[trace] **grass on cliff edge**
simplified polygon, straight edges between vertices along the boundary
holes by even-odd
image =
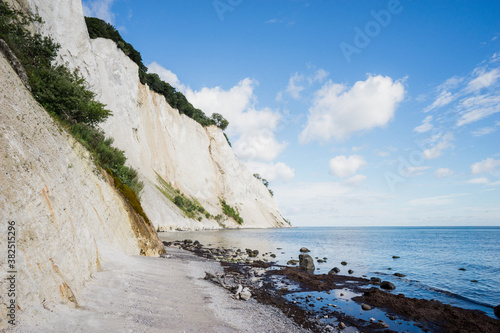
[[[114,177],[116,186],[127,199],[135,210],[149,222],[140,205],[139,196],[143,188],[143,183],[139,181],[137,171],[125,165],[126,159],[124,152],[112,146],[113,138],[107,138],[97,125],[112,115],[111,111],[107,110],[104,105],[95,100],[95,94],[88,89],[85,80],[75,71],[70,71],[67,67],[54,64],[60,46],[51,39],[37,34],[32,34],[26,27],[35,22],[42,23],[40,18],[26,15],[9,7],[4,1],[0,0],[0,38],[6,42],[24,67],[27,73],[33,96],[61,125],[92,153],[95,162]]]
[[[160,79],[158,75],[154,73],[148,73],[148,68],[143,64],[141,54],[130,44],[125,41],[117,30],[110,24],[100,19],[92,17],[85,17],[85,20],[90,38],[105,38],[114,41],[118,48],[134,62],[139,66],[139,77],[142,84],[147,84],[151,90],[164,96],[169,105],[178,110],[180,114],[184,114],[196,121],[204,127],[214,125],[225,131],[229,123],[221,114],[215,113],[209,117],[201,110],[194,107],[181,92],[178,91],[168,83]],[[226,137],[229,145],[231,145],[228,138]]]
[[[213,218],[196,199],[192,198],[188,198],[182,193],[178,190],[173,188],[171,184],[167,182],[157,173],[156,174],[159,185],[156,185],[157,189],[168,199],[175,204],[178,208],[182,210],[187,217],[201,221],[204,215],[208,219]]]

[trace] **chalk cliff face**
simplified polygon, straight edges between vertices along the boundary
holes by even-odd
[[[241,227],[231,219],[226,219],[220,223],[204,217],[201,221],[186,218],[180,210],[158,190],[159,180],[158,176],[188,197],[196,199],[212,216],[222,214],[220,200],[225,200],[229,205],[238,209],[244,221],[242,227],[280,227],[289,226],[282,217],[274,200],[265,186],[251,174],[249,170],[239,162],[226,141],[221,130],[213,126],[204,128],[193,120],[170,107],[163,97],[153,92],[139,82],[137,65],[122,53],[111,40],[100,39],[90,40],[86,29],[80,0],[26,0],[33,12],[41,16],[45,23],[37,27],[38,32],[52,36],[61,45],[60,60],[73,68],[78,68],[98,95],[98,99],[114,113],[102,127],[109,136],[115,138],[115,146],[125,151],[130,165],[139,170],[145,184],[142,200],[144,209],[155,226],[160,230],[189,229],[209,229],[225,227]]]
[[[0,171],[0,215],[2,219],[0,244],[5,254],[1,261],[2,276],[0,280],[0,331],[6,317],[7,283],[3,276],[8,270],[6,258],[8,221],[15,221],[17,286],[17,297],[18,313],[22,316],[28,308],[34,319],[40,314],[40,320],[54,305],[63,302],[75,306],[85,282],[99,269],[103,256],[108,259],[112,253],[157,255],[164,250],[153,227],[144,223],[115,189],[110,179],[95,166],[86,150],[55,123],[45,110],[41,108],[21,82],[4,55],[0,51]]]

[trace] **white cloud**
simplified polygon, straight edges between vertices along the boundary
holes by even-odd
[[[366,164],[366,162],[362,156],[356,155],[352,155],[348,157],[343,155],[332,158],[329,162],[330,169],[330,173],[338,177],[344,178],[352,175],[362,166]]]
[[[427,149],[424,150],[423,154],[425,159],[433,159],[437,158],[442,155],[443,151],[448,148],[452,147],[454,146],[450,143],[454,140],[454,136],[450,133],[449,132],[445,134],[441,136],[442,135],[435,135],[437,136],[430,140],[432,141],[440,139],[441,139],[434,147]]]
[[[287,182],[293,179],[295,171],[283,162],[273,163],[251,162],[246,163],[247,167],[253,172],[251,173],[257,173],[270,182],[280,180],[278,181]]]
[[[454,173],[454,171],[448,168],[438,168],[434,173],[434,175],[438,178],[444,178],[451,177]]]
[[[477,184],[484,185],[489,183],[489,180],[486,178],[473,178],[475,179],[471,179],[466,183],[473,184]]]
[[[495,95],[487,94],[483,95],[470,97],[463,99],[459,105],[459,109],[461,115],[457,122],[457,126],[462,126],[474,122],[478,121],[491,115],[500,112],[500,95]]]
[[[424,113],[444,106],[449,106],[450,112],[444,118],[440,117],[436,117],[436,121],[448,121],[450,115],[457,115],[456,125],[460,127],[481,120],[494,114],[500,112],[500,96],[498,88],[500,75],[500,67],[494,67],[497,59],[496,53],[490,60],[484,61],[478,66],[466,77],[459,77],[455,76],[449,79],[437,88],[435,92],[437,95],[433,103],[425,108]],[[484,135],[479,131],[475,136]]]
[[[300,74],[296,73],[289,79],[288,87],[287,85],[286,92],[294,99],[298,99],[300,98],[300,94],[305,88],[304,86],[300,85],[300,82],[304,81],[304,79],[303,75],[298,75]]]
[[[344,181],[343,184],[347,185],[351,185],[354,186],[358,185],[367,179],[368,178],[364,175],[356,175]]]
[[[438,108],[447,105],[453,101],[456,97],[451,93],[447,91],[442,91],[438,97],[436,99],[431,105],[424,109],[424,112],[428,112],[436,108]]]
[[[373,151],[374,154],[380,157],[386,157],[390,155],[390,152],[386,151],[382,151],[377,149]]]
[[[301,143],[306,143],[314,140],[327,141],[333,137],[337,139],[344,139],[356,132],[384,126],[393,118],[397,106],[403,99],[405,92],[403,84],[399,81],[394,81],[389,77],[371,75],[364,81],[358,81],[349,89],[345,84],[335,84],[330,80],[324,84],[322,88],[315,93],[313,104],[309,111],[308,121],[305,128],[300,134],[299,138]]]
[[[480,128],[470,133],[474,136],[478,137],[482,136],[487,135],[496,131],[496,128],[492,127],[482,127],[484,128]]]
[[[162,80],[168,83],[179,91],[184,93],[186,90],[186,86],[180,83],[180,81],[175,73],[167,69],[155,62],[153,62],[147,66],[148,68],[148,72],[152,73],[156,73]]]
[[[427,132],[433,128],[433,126],[431,122],[433,118],[432,116],[427,116],[423,121],[421,125],[414,128],[414,131],[419,133],[423,133]]]
[[[496,68],[486,72],[487,71],[480,70],[478,76],[470,81],[466,87],[467,91],[472,92],[485,88],[487,88],[494,84],[498,79],[500,76],[500,68]]]
[[[325,70],[324,69],[320,69],[316,71],[313,77],[308,78],[308,81],[310,85],[316,82],[322,83],[329,73]]]
[[[466,78],[455,76],[453,76],[445,81],[445,82],[437,87],[437,90],[440,91],[454,89],[458,87],[465,79]]]
[[[449,205],[454,203],[454,198],[465,195],[466,194],[452,194],[448,195],[438,196],[425,198],[410,200],[408,203],[409,205],[414,206],[436,206]]]
[[[492,158],[488,158],[486,159],[481,161],[473,164],[471,166],[471,174],[489,173],[493,173],[497,170],[495,169],[500,166],[500,160],[496,160]]]
[[[84,15],[86,16],[99,18],[113,25],[115,21],[115,15],[112,13],[111,8],[113,4],[114,0],[83,0],[83,7]]]
[[[224,90],[220,87],[205,87],[197,91],[182,84],[174,73],[158,64],[153,62],[154,72],[184,93],[189,102],[210,116],[214,113],[222,114],[230,123],[226,131],[231,140],[234,153],[248,166],[255,166],[259,163],[268,162],[266,167],[267,172],[261,172],[269,179],[288,179],[293,176],[293,170],[282,163],[272,163],[288,144],[278,141],[275,134],[281,121],[281,114],[269,108],[256,109],[256,97],[253,91],[258,82],[247,77],[228,90]]]
[[[410,166],[412,167],[407,167],[406,170],[407,174],[405,174],[409,177],[414,177],[419,176],[424,174],[425,170],[429,169],[429,166]]]
[[[239,158],[248,160],[272,161],[285,149],[286,143],[278,141],[275,136],[275,132],[279,124],[281,117],[279,113],[268,108],[258,110],[254,108],[253,103],[256,98],[253,93],[254,88],[257,82],[248,78],[241,81],[235,86],[228,90],[224,90],[220,87],[208,88],[204,88],[199,91],[194,91],[188,87],[185,93],[186,97],[195,107],[199,108],[209,115],[213,113],[221,113],[229,122],[228,135],[238,138],[233,143],[233,149]]]

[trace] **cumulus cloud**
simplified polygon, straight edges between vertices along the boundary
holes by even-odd
[[[444,178],[451,177],[454,173],[454,171],[448,168],[438,168],[434,173],[434,175],[438,178]]]
[[[234,153],[253,171],[261,174],[270,181],[274,179],[283,180],[288,180],[294,176],[294,170],[282,163],[278,163],[274,161],[287,146],[286,142],[280,142],[276,137],[276,132],[281,120],[281,113],[266,107],[259,109],[255,107],[256,99],[253,91],[258,82],[247,77],[234,86],[227,90],[217,87],[205,87],[200,90],[194,90],[188,86],[182,84],[176,74],[156,63],[152,63],[149,68],[184,94],[189,101],[197,108],[201,109],[209,116],[215,113],[221,114],[230,122],[226,131],[231,139]]]
[[[245,160],[270,161],[274,160],[286,147],[286,143],[277,141],[275,134],[281,118],[279,113],[269,108],[265,108],[258,110],[253,106],[255,98],[253,91],[257,82],[248,78],[241,81],[235,86],[228,90],[225,90],[220,87],[208,88],[204,88],[198,91],[187,88],[185,94],[188,100],[196,107],[202,110],[209,115],[213,113],[221,113],[229,122],[228,135],[236,138],[233,143],[233,149],[237,156]]]
[[[341,155],[342,156],[337,156],[333,158],[329,161],[330,171],[332,175],[339,177],[344,178],[352,175],[362,166],[366,164],[366,162],[362,156],[356,155],[352,155],[348,157]]]
[[[432,116],[428,116],[423,120],[422,124],[414,128],[414,131],[420,133],[424,133],[430,131],[433,127],[432,123],[431,122],[433,118]]]
[[[490,173],[494,173],[496,170],[500,165],[500,160],[496,160],[492,158],[488,158],[486,159],[481,161],[473,164],[471,166],[471,174]]]
[[[432,138],[431,141],[437,141],[437,143],[431,148],[425,149],[423,152],[424,158],[429,159],[433,159],[437,158],[442,155],[443,151],[448,148],[453,147],[452,143],[451,143],[454,139],[454,135],[449,132],[443,135],[437,135]]]
[[[186,90],[186,86],[180,83],[180,81],[175,73],[167,69],[155,62],[153,62],[147,66],[148,68],[148,72],[152,73],[156,73],[162,80],[168,83],[179,91],[184,93]]]
[[[403,84],[398,81],[394,81],[389,77],[371,75],[364,81],[358,81],[350,88],[343,84],[336,84],[330,80],[324,84],[322,88],[315,93],[312,106],[309,110],[308,122],[299,137],[301,144],[316,140],[321,141],[327,141],[333,138],[340,140],[348,137],[356,132],[384,126],[393,118],[397,106],[403,100],[405,92]]]
[[[83,0],[83,10],[85,16],[96,17],[101,19],[113,25],[115,21],[115,15],[112,13],[111,8],[114,0]]]

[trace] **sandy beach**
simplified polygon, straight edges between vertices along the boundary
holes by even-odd
[[[169,258],[157,258],[119,255],[112,258],[114,262],[103,260],[102,269],[87,284],[76,308],[72,309],[62,305],[52,309],[52,317],[42,321],[35,318],[22,317],[14,332],[308,332],[296,326],[277,309],[259,303],[253,299],[246,301],[232,299],[228,291],[204,279],[205,271],[214,273],[222,271],[219,263],[199,257],[181,249],[168,248]]]

